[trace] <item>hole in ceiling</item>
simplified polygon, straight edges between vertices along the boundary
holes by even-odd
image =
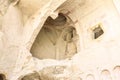
[[[50,18],[52,17],[48,17],[45,23],[46,26],[48,23],[48,25],[61,26],[65,25],[67,21],[67,18],[61,13],[59,13],[58,17],[55,19]]]
[[[42,28],[36,38],[31,48],[31,52],[34,57],[41,59],[55,59],[59,60],[63,59],[70,58],[75,54],[77,53],[77,47],[75,41],[76,34],[76,30],[73,25],[70,25],[74,23],[70,20],[67,19],[70,19],[63,15],[65,14],[60,13],[56,19],[52,19],[51,17],[48,17]]]

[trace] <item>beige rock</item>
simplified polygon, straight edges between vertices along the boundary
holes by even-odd
[[[120,42],[119,44],[120,38],[120,8],[119,6],[120,2],[119,0],[0,0],[0,80],[120,80],[120,53]]]

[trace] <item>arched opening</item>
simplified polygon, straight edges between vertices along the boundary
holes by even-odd
[[[37,58],[42,59],[56,59],[58,60],[63,59],[70,58],[76,53],[77,53],[76,39],[75,38],[77,34],[76,35],[76,30],[73,23],[71,19],[65,16],[63,15],[65,14],[59,13],[58,17],[55,19],[50,18],[52,17],[48,17],[41,30],[40,31],[33,44],[31,50],[32,55]]]
[[[94,75],[90,74],[89,73],[86,77],[86,80],[95,80],[95,79]]]
[[[4,74],[0,74],[0,80],[6,80],[5,77],[5,75]]]
[[[113,70],[114,74],[115,80],[120,80],[120,66],[115,66]]]
[[[111,74],[109,70],[106,69],[102,71],[101,74],[101,80],[112,80]]]

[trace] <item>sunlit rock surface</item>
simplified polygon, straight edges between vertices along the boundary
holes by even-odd
[[[119,39],[120,33],[120,0],[0,0],[0,80],[120,80],[120,41],[120,37]]]

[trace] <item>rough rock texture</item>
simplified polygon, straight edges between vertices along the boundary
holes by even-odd
[[[120,11],[119,7],[120,1],[116,0],[0,0],[0,80],[7,80],[120,80],[120,51],[120,37],[119,39],[120,33]],[[55,44],[58,39],[59,45],[55,46],[50,46],[51,43]],[[41,31],[47,28],[46,33]],[[62,36],[56,35],[63,32]],[[58,17],[61,13],[64,17]],[[50,35],[50,39],[45,35]],[[39,33],[42,33],[42,36],[39,36]],[[49,24],[45,22],[50,21]],[[95,29],[100,29],[96,31]],[[57,38],[60,37],[60,40]],[[103,32],[101,35],[101,31]]]

